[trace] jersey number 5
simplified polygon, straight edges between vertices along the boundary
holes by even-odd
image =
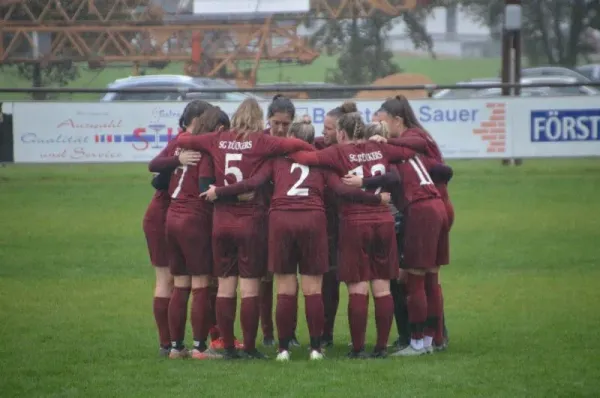
[[[290,196],[309,196],[309,188],[300,188],[300,185],[305,181],[309,174],[310,170],[308,166],[299,164],[294,162],[291,166],[290,173],[292,174],[298,167],[301,171],[300,177],[296,183],[288,190],[287,195]]]
[[[386,172],[386,167],[382,164],[376,164],[371,167],[371,168],[370,172],[372,177],[373,176],[380,175],[384,175]],[[363,166],[361,165],[349,171],[348,173],[363,178],[364,176]],[[380,193],[381,191],[381,187],[378,187],[374,193],[376,195]],[[365,190],[364,188],[361,189]]]
[[[243,175],[241,169],[231,164],[233,162],[238,162],[242,160],[242,154],[231,154],[229,153],[225,155],[225,167],[224,172],[225,176],[229,175],[233,175],[236,179],[236,183],[243,181]],[[224,180],[224,185],[229,185],[226,178]]]

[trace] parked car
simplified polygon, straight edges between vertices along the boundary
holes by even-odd
[[[577,72],[585,76],[592,81],[596,82],[600,82],[600,64],[588,64],[590,65],[586,65],[580,66],[576,68]]]
[[[522,97],[546,97],[551,96],[550,92],[549,87],[543,87],[537,88],[522,88],[520,95]],[[476,92],[470,98],[487,98],[498,97],[502,96],[502,90],[499,88],[491,88],[487,89],[483,89]]]
[[[237,91],[237,86],[219,79],[193,77],[182,75],[147,75],[145,76],[135,76],[119,79],[108,85],[108,89],[129,89],[144,88],[151,89],[155,88],[166,89],[173,89],[173,92],[116,93],[107,93],[102,97],[101,101],[105,102],[120,101],[177,101],[185,99],[182,92],[189,89],[218,88],[230,88]],[[249,97],[260,99],[262,98],[251,93],[237,92],[216,93],[212,92],[196,92],[187,94],[186,93],[185,100],[200,99],[208,101],[242,101]]]
[[[452,89],[446,89],[440,90],[433,94],[432,98],[437,99],[463,99],[471,97],[482,88],[478,87],[482,85],[489,84],[500,83],[501,80],[498,78],[482,78],[480,79],[475,79],[468,81],[457,82],[455,85],[467,87],[463,89],[454,88]]]
[[[521,69],[521,78],[532,77],[571,77],[577,79],[576,81],[581,82],[588,82],[591,80],[589,78],[574,70],[565,67],[547,66],[537,67],[527,68]]]

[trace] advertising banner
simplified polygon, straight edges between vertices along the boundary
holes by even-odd
[[[159,153],[178,132],[178,121],[186,102],[176,102],[41,103],[22,102],[14,104],[14,162],[38,163],[119,162],[147,162]],[[485,101],[469,99],[465,100],[427,100],[411,101],[416,116],[438,143],[446,158],[500,158],[510,156],[509,151],[513,146],[508,120],[513,120],[521,110],[513,107],[506,99]],[[299,100],[295,102],[297,116],[310,115],[318,136],[322,134],[326,113],[342,103],[338,101],[316,100]],[[370,122],[381,105],[381,101],[356,101],[366,123]],[[239,104],[234,102],[214,102],[231,116]],[[268,101],[261,104],[267,116]]]
[[[600,97],[594,96],[586,97],[540,98],[535,100],[518,98],[511,100],[511,106],[516,110],[511,115],[512,152],[514,157],[575,157],[600,156]]]

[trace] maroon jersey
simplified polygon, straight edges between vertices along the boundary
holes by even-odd
[[[206,154],[202,154],[202,157],[196,166],[179,166],[174,172],[171,178],[169,188],[169,194],[171,198],[171,209],[178,212],[209,213],[212,211],[212,204],[198,196],[201,194],[199,183],[200,178],[212,178],[214,175],[214,171],[212,159]],[[173,146],[173,156],[178,156],[182,149],[177,144]],[[189,134],[185,133],[178,136],[177,140]]]
[[[418,128],[411,128],[402,133],[402,137],[399,139],[392,139],[388,140],[389,143],[394,145],[401,144],[401,140],[407,138],[419,138],[424,140],[426,144],[426,152],[427,156],[432,158],[438,163],[444,163],[443,157],[441,152],[437,144],[430,135],[426,132]],[[440,194],[446,202],[449,198],[448,191],[446,183],[440,183],[436,185]]]
[[[320,151],[312,152],[299,152],[289,156],[299,163],[331,167],[341,176],[348,174],[353,174],[363,177],[385,174],[389,167],[389,162],[396,162],[412,158],[416,154],[412,149],[367,141],[363,142],[334,145]],[[378,213],[389,217],[389,210],[386,205],[368,206],[344,200],[340,204],[340,211],[345,218],[365,216],[371,218]],[[379,188],[372,193],[379,193]]]
[[[181,147],[209,153],[213,160],[215,171],[216,186],[223,186],[240,182],[254,175],[269,157],[281,155],[300,150],[313,150],[312,146],[298,139],[273,137],[262,132],[246,134],[240,134],[234,131],[226,131],[194,136],[182,136],[178,141]],[[215,203],[216,209],[225,209],[235,214],[246,215],[251,215],[258,211],[265,211],[267,206],[264,194],[257,193],[252,201],[232,203]]]
[[[401,163],[397,164],[397,169],[400,175],[401,179],[403,195],[403,201],[402,206],[399,210],[403,209],[415,202],[428,199],[438,198],[442,197],[434,184],[427,170],[437,163],[434,159],[417,155]]]

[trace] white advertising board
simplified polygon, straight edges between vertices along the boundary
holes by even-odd
[[[518,98],[511,100],[510,107],[512,146],[513,157],[575,157],[600,156],[600,96],[582,97],[540,98],[535,100]]]
[[[14,104],[14,162],[40,163],[57,162],[73,163],[82,162],[145,162],[153,158],[178,132],[178,120],[184,107],[185,102],[107,103],[45,103],[23,102]],[[508,121],[517,116],[512,113],[519,111],[506,100],[420,100],[411,102],[417,116],[438,143],[446,158],[500,158],[509,156],[513,144]],[[340,105],[340,101],[300,100],[295,102],[298,116],[308,114],[313,121],[318,135],[322,132],[325,115],[331,109]],[[366,122],[370,122],[374,113],[379,109],[382,101],[356,101]],[[231,115],[239,103],[214,103]],[[266,114],[268,102],[262,104]]]

